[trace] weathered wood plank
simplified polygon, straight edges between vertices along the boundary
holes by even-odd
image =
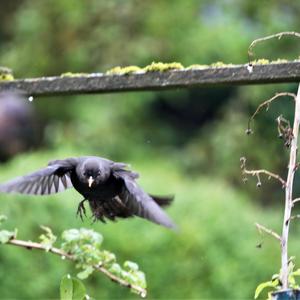
[[[47,77],[27,79],[20,79],[12,81],[6,81],[0,82],[0,92],[16,90],[20,90],[31,96],[42,95],[84,94],[89,93],[106,93],[131,91],[163,90],[176,88],[203,87],[222,84],[231,85],[259,84],[293,82],[300,82],[300,61],[295,62],[273,63],[253,66],[253,72],[249,71],[248,65],[239,65],[220,67],[211,67],[203,69],[187,69],[158,72],[148,72],[139,74],[109,75],[98,73],[81,76],[67,77]]]

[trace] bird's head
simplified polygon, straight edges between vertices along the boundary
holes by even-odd
[[[102,161],[90,159],[85,162],[80,169],[78,173],[79,176],[82,181],[87,184],[89,188],[91,188],[105,182],[109,177],[111,173],[110,167],[105,163],[100,162]]]

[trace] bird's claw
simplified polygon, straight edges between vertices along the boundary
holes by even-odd
[[[84,202],[88,199],[83,199],[79,204],[77,210],[76,215],[80,217],[81,221],[83,221],[83,214],[86,218],[87,214],[86,216],[86,210],[84,206]]]
[[[106,222],[103,216],[99,211],[100,210],[96,210],[94,211],[93,212],[93,213],[91,217],[92,221],[91,225],[95,223],[95,222],[99,220],[103,223],[107,223]]]
[[[91,217],[92,221],[91,219],[91,225],[92,225],[97,221],[97,217],[94,213]]]

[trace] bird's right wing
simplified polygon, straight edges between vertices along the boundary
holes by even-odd
[[[49,164],[47,167],[37,171],[28,175],[22,176],[2,184],[0,184],[0,192],[7,193],[19,193],[23,194],[44,195],[56,193],[63,191],[68,188],[73,187],[70,178],[70,172],[76,165],[75,159],[67,159],[65,160],[59,160],[51,162]]]
[[[163,210],[159,206],[140,186],[135,182],[136,174],[129,171],[123,170],[117,170],[113,173],[116,178],[122,179],[124,183],[124,186],[123,190],[119,196],[121,200],[125,205],[127,209],[135,215],[140,217],[145,218],[153,222],[164,226],[170,228],[176,228],[176,226]]]

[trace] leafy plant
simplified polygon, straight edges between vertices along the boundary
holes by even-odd
[[[282,284],[280,278],[280,274],[275,274],[271,277],[273,278],[269,281],[260,283],[257,287],[255,291],[255,295],[254,298],[257,299],[262,292],[263,291],[268,288],[272,289],[271,290],[268,294],[268,300],[271,299],[271,295],[273,291],[276,291],[281,289],[282,288]],[[289,267],[288,277],[289,283],[289,287],[293,289],[299,289],[299,285],[296,281],[295,277],[300,276],[300,269],[298,269],[294,271],[295,266],[293,262],[293,258],[290,258]]]
[[[61,238],[62,241],[59,248],[54,247],[57,238],[49,227],[45,226],[40,226],[45,232],[38,237],[42,241],[39,243],[29,241],[17,240],[17,230],[13,231],[3,230],[0,231],[0,244],[8,244],[31,249],[43,250],[60,256],[64,259],[68,259],[75,262],[75,267],[81,270],[77,275],[78,279],[70,276],[66,276],[62,278],[60,291],[62,299],[84,299],[86,292],[84,285],[79,279],[84,279],[88,278],[95,270],[101,272],[115,282],[123,286],[130,288],[131,291],[138,294],[142,297],[146,297],[146,281],[145,276],[136,263],[126,260],[122,266],[118,263],[115,254],[109,251],[101,249],[103,238],[101,234],[93,230],[84,228],[76,229],[71,229],[63,231]],[[0,215],[0,225],[6,220],[6,216]]]

